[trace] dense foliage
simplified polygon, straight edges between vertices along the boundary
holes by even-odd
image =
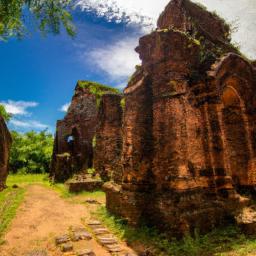
[[[16,37],[20,38],[24,36],[27,32],[25,24],[30,14],[35,18],[36,24],[39,29],[44,33],[51,33],[58,34],[63,25],[69,35],[74,36],[75,32],[74,27],[72,23],[72,17],[67,9],[71,1],[72,0],[5,0],[0,0],[0,40],[6,40],[12,37]]]
[[[2,116],[3,117],[5,121],[9,121],[11,117],[12,116],[8,113],[6,111],[4,106],[0,104],[0,116]]]
[[[49,167],[52,153],[53,145],[53,136],[45,131],[38,133],[31,131],[24,134],[16,132],[17,131],[12,131],[13,144],[12,144],[10,160],[10,168],[11,172],[16,173],[42,173],[49,172]]]

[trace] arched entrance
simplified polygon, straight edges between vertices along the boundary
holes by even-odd
[[[222,97],[221,95],[222,103],[222,115],[225,150],[225,156],[229,159],[225,159],[228,164],[229,173],[232,177],[235,185],[247,185],[248,181],[248,172],[249,162],[252,157],[252,154],[250,146],[250,138],[248,125],[248,120],[246,112],[246,108],[244,102],[236,88],[246,88],[246,86],[243,86],[244,81],[235,76],[229,76],[222,84],[223,88]]]

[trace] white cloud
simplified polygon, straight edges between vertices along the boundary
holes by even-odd
[[[67,112],[69,107],[71,103],[70,102],[65,104],[60,108],[60,111],[65,112]]]
[[[118,22],[125,21],[130,24],[140,24],[142,28],[148,30],[152,28],[152,23],[154,27],[158,17],[170,0],[95,0],[77,0],[76,2],[83,10],[95,12],[99,16],[105,17],[110,21],[114,21]],[[254,31],[256,31],[256,4],[255,0],[214,0],[194,0],[204,4],[212,11],[215,10],[224,18],[230,22],[237,21],[238,29],[233,35],[233,40],[241,45],[242,51],[252,58],[256,58],[256,35]]]
[[[16,101],[9,100],[7,101],[0,102],[0,104],[4,105],[5,108],[7,112],[13,115],[27,115],[31,114],[26,110],[29,108],[35,107],[38,106],[38,103],[36,102]]]
[[[28,129],[41,130],[49,128],[49,126],[40,122],[32,120],[28,120],[24,121],[25,120],[20,120],[13,118],[10,120],[10,124],[14,126],[15,128]]]
[[[154,20],[151,18],[159,14],[158,9],[165,5],[166,0],[161,0],[153,1],[149,4],[149,0],[138,0],[140,1],[134,0],[77,0],[76,3],[82,10],[87,11],[91,11],[95,12],[98,16],[103,17],[110,21],[114,21],[118,23],[123,21],[132,24],[143,24],[143,26],[152,26]]]
[[[9,101],[4,101],[0,102],[0,104],[4,105],[6,109],[7,112],[13,115],[13,116],[9,122],[8,125],[16,130],[20,131],[24,131],[33,130],[38,131],[48,129],[52,130],[50,129],[52,128],[48,125],[35,120],[27,119],[28,118],[32,115],[28,110],[29,108],[33,108],[38,106],[38,102],[26,101],[19,101],[7,100]]]
[[[135,69],[135,65],[141,63],[137,53],[134,50],[138,43],[138,38],[125,38],[121,40],[104,48],[98,48],[93,50],[89,53],[84,54],[89,55],[89,59],[92,60],[97,67],[98,68],[106,73],[111,79],[116,81],[120,81],[125,79],[133,73]]]

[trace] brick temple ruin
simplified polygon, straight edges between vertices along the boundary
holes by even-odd
[[[104,94],[116,94],[118,90],[88,81],[78,81],[76,86],[74,95],[66,115],[63,120],[57,121],[53,154],[51,166],[51,175],[54,181],[59,182],[65,181],[75,174],[80,173],[88,169],[93,167],[93,140],[95,139],[98,120],[98,115],[101,98]]]
[[[106,182],[104,186],[106,193],[106,204],[109,211],[125,218],[131,224],[137,225],[142,221],[175,235],[180,236],[197,229],[203,232],[211,229],[238,215],[240,210],[251,202],[238,193],[244,189],[254,191],[256,187],[256,76],[255,64],[244,58],[230,42],[230,28],[220,17],[187,0],[172,0],[158,19],[158,28],[152,33],[141,38],[137,50],[143,63],[133,75],[124,92],[125,109],[120,106],[121,95],[102,95],[98,111],[96,105],[96,99],[87,88],[77,88],[70,108],[64,121],[58,121],[53,162],[56,178],[58,171],[80,170],[92,167],[93,163],[96,171]],[[67,141],[71,135],[72,145]],[[95,149],[92,142],[95,135]]]
[[[8,165],[10,150],[12,141],[10,133],[2,116],[0,114],[0,191],[2,191],[6,186],[6,181],[8,174]]]

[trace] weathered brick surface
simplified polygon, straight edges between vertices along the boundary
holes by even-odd
[[[1,115],[0,117],[0,191],[4,189],[6,185],[6,179],[8,175],[8,164],[10,151],[12,139],[4,120]]]
[[[93,161],[93,150],[92,143],[96,130],[98,109],[97,111],[96,96],[91,93],[89,88],[83,88],[78,84],[76,87],[74,96],[73,96],[71,104],[64,119],[57,122],[55,144],[52,165],[52,175],[56,181],[62,181],[71,176],[75,173],[92,167]],[[66,175],[62,175],[64,171]],[[67,168],[70,168],[68,172]]]
[[[233,210],[242,207],[243,201],[234,188],[256,186],[255,145],[255,114],[256,95],[255,72],[251,63],[243,59],[229,43],[227,26],[218,18],[186,0],[172,0],[158,21],[159,29],[140,39],[140,43],[136,50],[140,55],[142,66],[135,74],[124,92],[126,101],[123,125],[123,151],[122,155],[123,179],[122,184],[107,183],[104,187],[107,193],[107,206],[109,210],[126,218],[134,225],[142,218],[164,230],[177,235],[182,235],[196,228],[202,231],[206,231],[218,225],[234,214]],[[203,40],[197,41],[196,29]]]
[[[146,189],[150,186],[150,177],[152,177],[151,166],[151,159],[153,146],[152,143],[152,92],[150,82],[143,72],[137,71],[128,87],[125,90],[125,101],[126,99],[125,113],[123,123],[123,151],[122,156],[123,172],[123,177],[124,185],[129,186],[131,190]]]
[[[120,136],[115,128],[116,125],[121,132],[121,120],[122,116],[120,108],[120,100],[117,110],[117,102],[119,99],[116,90],[112,88],[96,83],[88,81],[79,81],[75,89],[75,93],[72,99],[71,104],[66,115],[63,120],[57,121],[56,132],[51,167],[51,175],[55,181],[65,181],[76,173],[86,173],[87,169],[93,167],[94,152],[93,151],[93,141],[95,137],[98,124],[101,124],[104,134],[103,136],[106,140],[105,132],[110,129],[109,133],[110,135],[108,146],[110,145],[110,154],[107,158],[109,162],[111,157],[116,157],[115,152],[112,152],[117,144],[121,141]],[[98,114],[102,115],[102,119],[106,114],[110,114],[101,122],[99,122]],[[114,94],[110,98],[103,96],[110,93]],[[99,114],[100,105],[102,104],[103,108]],[[115,118],[112,127],[108,126]],[[116,105],[111,109],[111,102]],[[114,137],[114,132],[117,132],[115,139]],[[99,147],[102,145],[99,139]],[[110,142],[112,137],[115,141]],[[99,163],[101,163],[101,159],[99,159]]]
[[[94,153],[94,167],[97,173],[99,173],[103,181],[108,181],[112,179],[117,182],[121,182],[122,176],[121,163],[122,141],[122,117],[123,113],[121,104],[122,96],[115,94],[106,94],[102,96],[101,104],[99,108],[98,121],[95,144]]]
[[[214,48],[219,47],[223,51],[228,51],[237,52],[237,50],[229,43],[231,39],[230,28],[228,24],[222,19],[218,17],[215,13],[211,13],[205,10],[205,8],[194,3],[189,0],[172,0],[166,7],[164,12],[160,16],[157,24],[159,29],[164,29],[173,28],[176,30],[182,31],[196,39],[204,42],[205,46],[205,49],[212,49],[217,55],[217,51],[214,51]]]

